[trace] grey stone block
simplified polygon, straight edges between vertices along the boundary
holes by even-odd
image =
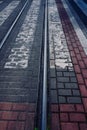
[[[62,96],[57,97],[59,98],[58,101],[59,99],[59,103],[66,103],[66,98]]]
[[[59,89],[58,91],[59,95],[65,96],[69,96],[70,95],[71,97],[72,93],[70,89]]]
[[[78,87],[77,83],[65,83],[65,88],[77,89]]]
[[[64,76],[71,76],[69,77],[74,76],[75,76],[75,73],[73,72],[63,72]]]
[[[63,76],[62,72],[57,72],[57,75],[58,77]]]
[[[80,96],[80,94],[79,90],[71,90],[73,91],[73,95],[78,96]]]
[[[57,91],[55,90],[51,90],[50,94],[51,98],[51,103],[58,103],[57,96]]]
[[[67,97],[67,102],[70,103],[81,103],[81,98],[79,97]]]
[[[70,77],[70,81],[76,83],[77,81],[76,77]]]
[[[57,83],[57,88],[64,88],[64,84],[62,83]]]
[[[58,77],[57,80],[58,78],[58,82],[69,82],[69,77]]]
[[[50,78],[50,88],[52,89],[56,89],[56,78]]]
[[[56,77],[55,70],[55,68],[50,68],[50,77]]]

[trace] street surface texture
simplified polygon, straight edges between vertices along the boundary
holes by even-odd
[[[15,26],[11,34],[3,47],[0,52],[0,104],[0,130],[33,130],[34,128],[37,100],[38,91],[39,77],[39,72],[40,58],[42,41],[43,29],[44,8],[43,1],[41,0],[35,0],[31,1],[28,1],[28,3],[26,7]],[[13,1],[9,0],[9,2],[5,3],[6,1],[3,2],[3,9],[0,8],[2,11],[1,15],[0,15],[3,19],[0,18],[4,23],[2,24],[0,28],[0,32],[2,31],[3,34],[5,34],[7,30],[7,26],[11,26],[13,20],[17,17],[17,12],[18,14],[26,1],[20,0]],[[3,39],[3,35],[1,35],[1,39]],[[16,9],[15,11],[13,10]]]
[[[85,26],[79,17],[73,9],[70,4],[68,0],[48,0],[48,23],[49,57],[49,73],[48,77],[49,85],[49,108],[48,110],[50,115],[49,124],[50,130],[87,130],[87,30]],[[41,51],[42,40],[43,36],[44,10],[44,4],[43,0],[31,0],[33,1],[28,1],[27,5],[11,33],[2,49],[0,51],[0,130],[35,130],[35,123],[36,109],[37,99],[39,80],[39,75]],[[0,43],[4,36],[14,20],[26,1],[24,0],[9,0],[8,2],[4,1],[0,1]]]
[[[51,112],[51,130],[84,130],[82,129],[87,130],[87,79],[87,40],[83,32],[76,21],[74,14],[73,15],[68,3],[67,0],[59,0],[53,1],[55,0],[49,0],[49,13],[48,11],[49,17],[49,44],[50,52],[49,50],[50,60],[50,87],[49,92],[50,90]]]

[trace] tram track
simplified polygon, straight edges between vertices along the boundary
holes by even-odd
[[[0,50],[4,44],[9,36],[15,25],[19,19],[22,14],[28,3],[28,0],[27,0],[21,10],[18,14],[14,21],[13,22],[5,35],[0,44]]]
[[[24,126],[24,130],[31,130],[35,129],[42,130],[46,130],[47,128],[47,43],[48,41],[47,36],[48,38],[47,29],[47,0],[46,3],[42,0],[41,0],[36,3],[36,1],[34,0],[29,3],[29,1],[27,0],[24,5],[6,34],[0,44],[0,56],[1,54],[0,61],[0,73],[1,71],[0,78],[0,91],[1,89],[0,96],[0,102],[9,102],[13,104],[15,103],[17,104],[21,103],[26,105],[26,103],[31,105],[33,108],[32,104],[34,104],[34,116],[36,113],[36,115],[32,120],[34,125],[32,127],[32,122],[30,126],[28,126],[28,124]],[[22,17],[23,12],[24,14],[23,19]],[[23,11],[26,10],[26,13]]]

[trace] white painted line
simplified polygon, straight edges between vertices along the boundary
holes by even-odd
[[[28,66],[28,61],[30,57],[29,57],[31,52],[31,50],[33,43],[34,39],[34,35],[37,23],[38,15],[39,15],[40,5],[40,0],[36,1],[37,0],[34,0],[27,14],[23,24],[15,41],[13,44],[13,47],[6,63],[4,67],[7,68],[27,68]]]
[[[4,23],[6,19],[10,16],[13,11],[18,5],[20,1],[12,1],[7,7],[0,12],[0,26]]]
[[[71,11],[66,3],[66,1],[64,0],[62,0],[64,7],[69,17],[72,24],[77,35],[84,50],[87,56],[87,40],[85,36],[80,28],[80,27],[77,22]]]

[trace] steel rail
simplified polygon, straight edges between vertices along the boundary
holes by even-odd
[[[41,130],[46,130],[47,128],[47,0],[45,2],[45,24],[44,37],[44,64],[43,77],[43,90],[42,103],[42,112],[41,125]]]
[[[13,23],[4,37],[0,44],[0,50],[6,41],[12,30],[20,17],[26,6],[28,2],[28,0],[27,0],[25,4],[24,5],[16,18]]]

